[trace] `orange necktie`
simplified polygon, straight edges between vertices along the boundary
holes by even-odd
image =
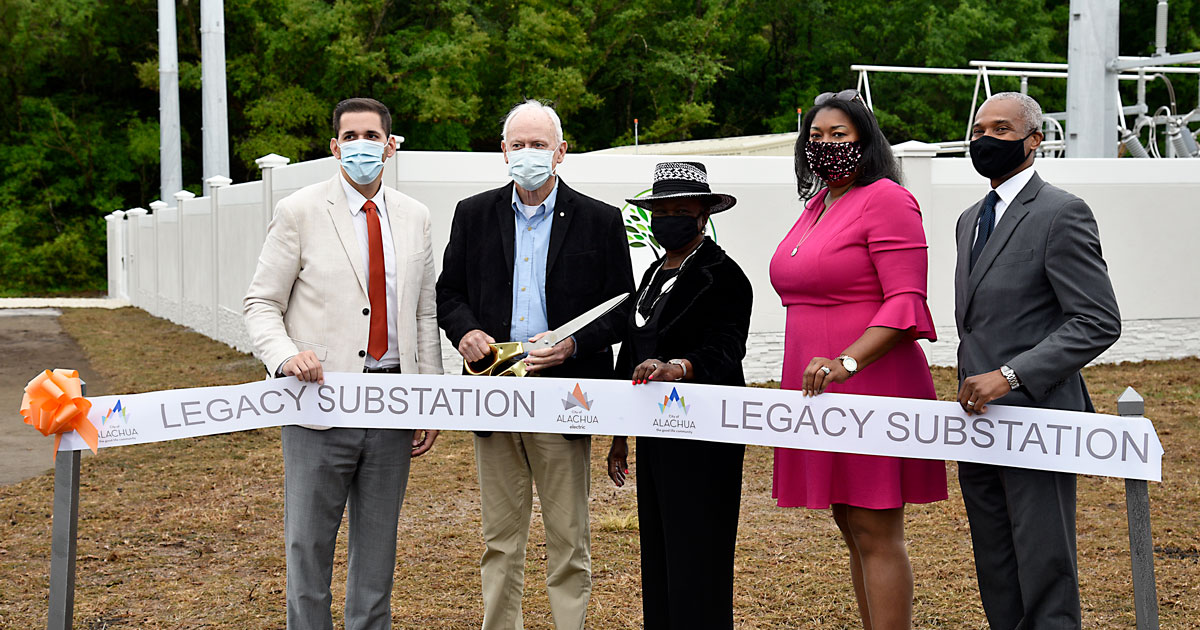
[[[388,349],[388,327],[385,266],[384,262],[382,232],[376,204],[369,200],[363,206],[367,221],[369,257],[368,290],[370,309],[370,322],[368,354],[376,360],[381,359]]]

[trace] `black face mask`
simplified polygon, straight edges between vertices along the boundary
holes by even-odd
[[[1024,146],[1024,140],[1028,138],[1035,132],[1031,131],[1028,135],[1019,140],[1005,140],[985,135],[970,142],[970,155],[975,170],[981,175],[990,179],[998,179],[1010,173],[1022,164],[1027,158],[1030,152],[1026,152]]]
[[[654,237],[658,243],[668,250],[678,250],[690,243],[700,232],[697,223],[697,218],[690,216],[657,216],[651,218],[651,229]]]

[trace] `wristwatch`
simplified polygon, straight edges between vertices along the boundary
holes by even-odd
[[[668,363],[680,366],[683,370],[683,374],[680,378],[675,380],[683,380],[687,375],[687,368],[685,364],[682,359],[672,359],[668,361]]]
[[[1010,389],[1015,390],[1021,386],[1021,383],[1014,370],[1007,365],[1003,365],[999,368],[1001,373],[1006,379],[1010,385]]]
[[[856,359],[848,355],[843,355],[836,358],[841,361],[843,367],[848,373],[851,376],[855,375],[858,370],[858,365]]]

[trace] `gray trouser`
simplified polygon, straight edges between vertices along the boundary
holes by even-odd
[[[412,430],[334,428],[322,431],[287,425],[281,430],[285,470],[285,537],[287,568],[287,630],[331,630],[331,581],[335,543],[347,501],[349,505],[348,574],[346,589],[345,630],[387,630],[391,628],[390,599],[394,575],[398,517],[408,478],[411,450]]]
[[[1076,478],[1075,474],[959,462],[959,478],[971,531],[981,599],[991,630],[1080,630],[1081,620],[1076,544]]]

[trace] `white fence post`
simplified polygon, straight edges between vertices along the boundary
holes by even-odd
[[[107,259],[107,293],[110,298],[120,299],[125,298],[127,275],[125,247],[125,211],[117,210],[105,216],[108,252]]]
[[[184,325],[188,324],[186,315],[185,302],[184,262],[186,258],[184,254],[185,239],[184,232],[184,202],[197,196],[186,189],[175,193],[177,216],[177,237],[176,241],[177,277],[179,296],[177,307],[175,322]]]
[[[154,297],[152,314],[161,317],[163,314],[161,288],[161,262],[158,242],[158,238],[160,225],[159,216],[162,211],[169,207],[168,203],[162,200],[155,200],[149,204],[153,219],[153,252],[155,272],[154,275],[155,280],[154,285]]]
[[[291,159],[272,153],[254,160],[262,172],[263,190],[263,205],[265,218],[264,227],[268,226],[273,217],[274,207],[274,184],[273,169],[287,165]]]
[[[145,208],[135,207],[125,212],[128,226],[127,237],[127,286],[128,296],[132,304],[141,308],[145,308],[145,302],[141,296],[141,288],[140,267],[142,255],[139,242],[141,221],[149,213]]]
[[[222,339],[220,334],[219,303],[220,270],[219,247],[219,212],[220,208],[219,197],[219,190],[233,182],[230,178],[220,175],[210,177],[206,180],[211,196],[210,208],[211,212],[210,217],[212,264],[212,296],[212,321],[213,331],[211,336],[215,339]]]

